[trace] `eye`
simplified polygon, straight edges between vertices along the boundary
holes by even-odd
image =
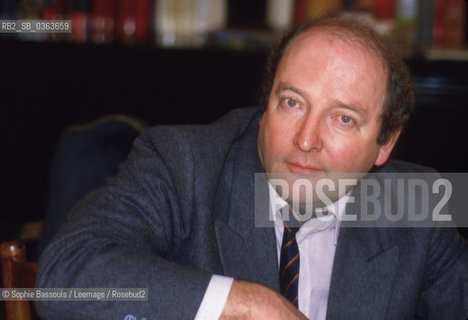
[[[286,98],[285,101],[287,106],[293,108],[297,106],[298,104],[298,102],[292,98]]]
[[[338,118],[339,121],[344,124],[350,124],[354,121],[353,120],[351,117],[345,115],[340,115]]]

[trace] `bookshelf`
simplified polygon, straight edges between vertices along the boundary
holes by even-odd
[[[46,21],[57,19],[70,21],[73,27],[70,33],[4,33],[0,26],[0,39],[11,38],[25,41],[79,43],[139,45],[185,48],[201,48],[207,46],[218,46],[236,49],[253,46],[268,47],[278,38],[281,32],[296,24],[330,14],[334,14],[362,20],[368,23],[391,40],[407,56],[423,53],[432,59],[468,59],[468,25],[467,21],[468,7],[464,1],[458,0],[280,0],[96,0],[27,0],[14,2],[5,0],[0,0],[0,20],[35,19]]]

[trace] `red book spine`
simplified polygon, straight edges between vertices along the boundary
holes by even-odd
[[[308,9],[307,0],[295,0],[294,7],[294,24],[299,24],[305,21],[307,18]]]
[[[88,18],[86,12],[78,11],[74,11],[71,16],[72,24],[73,28],[72,29],[72,40],[75,42],[86,42],[87,40],[87,30]]]
[[[133,43],[135,38],[135,23],[134,4],[134,0],[120,0],[119,2],[118,13],[116,21],[116,36],[121,42],[126,43]]]
[[[464,46],[465,26],[465,17],[466,5],[464,2],[455,0],[437,0],[435,8],[433,32],[433,47],[438,48],[460,48]]]
[[[449,0],[447,10],[445,16],[445,46],[448,48],[453,48],[458,49],[462,48],[464,44],[465,32],[465,21],[466,3],[462,1],[454,0]]]
[[[436,1],[434,17],[433,32],[433,46],[436,48],[442,48],[444,43],[445,27],[444,22],[444,18],[447,5],[447,0],[438,0]]]
[[[118,14],[116,29],[117,38],[124,43],[144,43],[147,38],[147,33],[149,28],[150,4],[150,0],[120,0]]]
[[[107,43],[113,41],[114,27],[114,23],[115,1],[111,0],[94,0],[92,7],[92,17],[91,21],[92,37],[93,41],[97,43]]]
[[[151,5],[150,0],[135,0],[135,22],[136,20],[135,29],[135,37],[137,43],[144,43],[147,41],[148,31],[150,27],[150,15],[153,11]]]
[[[376,18],[381,19],[393,19],[395,10],[395,0],[374,0],[373,5],[373,13]]]

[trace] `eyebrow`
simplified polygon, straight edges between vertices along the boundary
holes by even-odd
[[[357,105],[353,104],[347,104],[339,100],[334,100],[334,104],[339,107],[347,109],[359,114],[364,117],[367,117],[367,111],[358,104]],[[306,98],[308,97],[308,94],[304,91],[295,87],[294,87],[287,83],[281,82],[275,92],[276,95],[279,95],[280,92],[285,91],[290,91],[294,92],[299,95]]]
[[[339,100],[334,100],[334,104],[335,104],[339,107],[347,109],[355,112],[359,114],[363,117],[367,117],[367,111],[359,105],[347,104]]]
[[[283,91],[290,91],[294,92],[299,95],[303,97],[308,97],[307,93],[304,91],[294,87],[286,83],[281,82],[275,92],[276,95]]]

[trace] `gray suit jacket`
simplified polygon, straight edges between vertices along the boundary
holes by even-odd
[[[150,128],[138,139],[127,161],[105,187],[89,194],[72,211],[63,227],[41,257],[37,285],[41,287],[99,287],[149,288],[148,302],[42,302],[37,305],[43,319],[123,319],[130,314],[139,319],[191,319],[196,314],[212,274],[220,274],[257,282],[278,290],[278,270],[274,228],[254,228],[254,172],[263,172],[257,153],[256,141],[260,114],[257,109],[238,109],[209,126],[171,126]],[[331,281],[327,319],[466,319],[468,315],[468,255],[466,245],[453,230],[428,228],[420,229],[351,229],[343,228],[340,232]],[[397,168],[408,170],[408,165],[396,163]],[[261,192],[268,192],[266,182],[262,184]],[[266,203],[259,210],[266,213],[268,209]]]

